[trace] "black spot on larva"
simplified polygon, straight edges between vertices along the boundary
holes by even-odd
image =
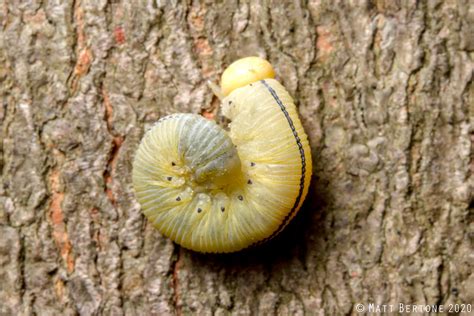
[[[250,185],[252,184],[252,181],[250,179],[246,182]]]
[[[167,180],[170,181],[172,180],[172,177],[167,177]]]
[[[177,196],[176,201],[181,201],[181,199],[182,198],[178,197]]]
[[[229,105],[233,104],[232,103],[231,99],[230,101],[229,99]]]
[[[199,213],[203,210],[200,208],[198,208],[197,211]]]
[[[239,195],[238,198],[240,201],[243,201],[243,196],[241,195]]]
[[[254,167],[252,166],[255,166],[255,164],[256,163],[252,162],[251,161],[250,166]]]
[[[221,207],[221,211],[224,212],[225,211],[225,207]]]
[[[172,167],[173,166],[176,166],[176,163],[175,162],[171,162]]]

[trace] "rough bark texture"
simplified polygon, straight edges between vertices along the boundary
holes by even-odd
[[[155,314],[321,314],[336,315],[356,313],[356,303],[405,304],[474,303],[473,247],[473,149],[474,89],[472,85],[474,48],[474,9],[469,0],[429,1],[227,1],[223,2],[145,1],[133,5],[126,1],[71,0],[25,1],[0,0],[0,121],[1,125],[0,250],[0,315]],[[228,63],[247,54],[267,57],[275,66],[281,80],[296,100],[313,149],[314,173],[309,196],[301,213],[280,237],[259,248],[229,255],[203,255],[184,250],[161,236],[143,217],[131,188],[131,160],[145,129],[161,116],[170,113],[212,111],[217,102],[206,85],[206,79],[216,80]]]

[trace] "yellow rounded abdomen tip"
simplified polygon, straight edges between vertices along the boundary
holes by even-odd
[[[264,79],[273,79],[275,75],[274,69],[268,61],[259,57],[245,57],[234,62],[226,68],[221,78],[221,89],[224,96],[229,95],[233,90]]]

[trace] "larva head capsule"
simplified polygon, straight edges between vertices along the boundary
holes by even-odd
[[[221,79],[221,89],[224,96],[229,95],[233,90],[263,79],[272,79],[276,76],[272,66],[267,60],[257,57],[246,57],[233,62],[224,72]]]

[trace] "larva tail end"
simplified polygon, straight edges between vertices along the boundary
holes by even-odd
[[[259,57],[246,57],[233,62],[224,72],[221,79],[221,89],[224,96],[229,95],[233,90],[263,79],[273,79],[275,75],[274,69],[268,61]]]

